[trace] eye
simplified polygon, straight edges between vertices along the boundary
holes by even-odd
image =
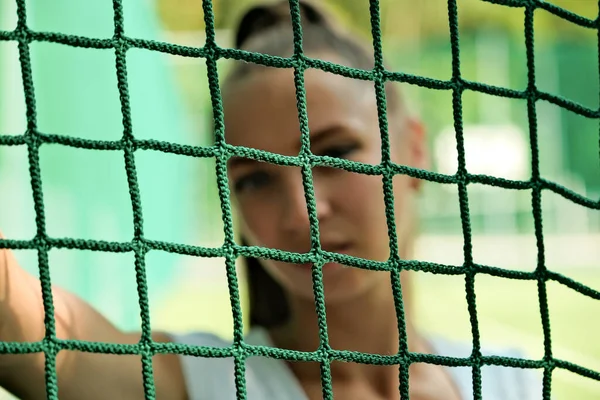
[[[356,150],[358,146],[354,144],[347,145],[343,145],[333,146],[327,148],[323,151],[321,151],[318,155],[331,157],[336,158],[347,158],[352,152]]]
[[[263,171],[257,171],[245,175],[237,179],[234,183],[234,189],[236,193],[242,193],[246,191],[253,190],[258,190],[268,185],[271,181],[271,177],[267,172]]]

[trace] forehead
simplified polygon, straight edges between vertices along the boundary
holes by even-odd
[[[249,147],[284,154],[297,154],[300,135],[300,130],[293,70],[265,68],[230,84],[224,94],[225,130],[226,141],[233,145]],[[362,82],[318,70],[311,69],[305,72],[305,87],[308,118],[311,133],[338,127],[360,131],[377,122],[377,113],[373,86],[368,82]]]

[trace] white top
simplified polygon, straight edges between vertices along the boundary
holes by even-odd
[[[236,400],[236,391],[234,379],[234,365],[233,358],[208,358],[188,356],[181,356],[183,371],[190,400]],[[246,361],[246,391],[248,400],[307,400],[305,393],[293,374],[284,361],[265,357],[249,357]],[[482,366],[482,400],[542,400],[542,382],[533,370],[492,366]],[[184,335],[172,335],[172,340],[176,343],[199,346],[226,347],[232,344],[211,333],[198,332]],[[461,394],[462,399],[473,399],[472,378],[472,369],[468,367],[451,367],[449,371]],[[440,339],[429,339],[438,355],[457,357],[469,357],[471,350],[471,346]],[[244,340],[248,344],[274,347],[265,329],[252,329]],[[482,350],[483,355],[494,355],[510,357],[522,357],[521,353],[513,350],[495,351]]]

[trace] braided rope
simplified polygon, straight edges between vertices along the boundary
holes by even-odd
[[[523,9],[528,76],[527,87],[521,91],[466,80],[461,76],[457,0],[447,0],[452,57],[452,78],[446,81],[386,70],[384,65],[378,0],[369,0],[375,64],[373,70],[360,70],[308,57],[303,53],[299,5],[297,0],[289,0],[294,36],[294,55],[285,58],[220,47],[216,43],[211,0],[203,0],[206,35],[205,46],[197,48],[128,37],[125,32],[121,0],[113,0],[114,36],[108,40],[50,32],[35,32],[28,28],[25,0],[16,0],[18,21],[15,31],[0,31],[0,41],[17,41],[26,103],[27,131],[19,136],[0,136],[0,146],[27,146],[37,231],[32,240],[0,239],[0,248],[37,250],[42,297],[45,310],[45,336],[41,341],[32,343],[0,342],[0,354],[21,354],[44,352],[47,398],[58,399],[55,358],[60,349],[99,353],[142,355],[143,380],[146,400],[156,397],[152,371],[152,356],[161,352],[202,357],[233,357],[237,399],[246,399],[245,358],[259,355],[283,360],[320,362],[323,399],[333,399],[330,362],[341,361],[379,365],[400,365],[399,388],[402,399],[409,399],[408,372],[409,364],[423,362],[452,367],[472,367],[474,399],[481,399],[481,367],[487,365],[543,369],[543,399],[550,399],[553,370],[560,368],[600,381],[600,373],[553,357],[546,283],[554,281],[595,300],[600,300],[600,292],[546,268],[545,264],[541,200],[543,191],[550,191],[583,207],[600,211],[600,200],[589,199],[540,176],[536,103],[543,100],[590,119],[600,119],[600,112],[562,97],[541,91],[536,86],[534,55],[534,10],[541,9],[578,26],[598,31],[600,76],[600,16],[593,21],[541,0],[485,0],[492,3]],[[134,219],[134,237],[129,243],[49,237],[46,232],[44,205],[38,148],[48,142],[76,148],[123,152]],[[57,339],[48,258],[51,247],[108,252],[133,252],[142,325],[142,334],[139,344],[127,345]],[[34,41],[60,43],[68,46],[101,49],[114,49],[123,126],[122,139],[113,141],[93,140],[41,132],[37,130],[36,105],[29,46]],[[144,256],[150,249],[200,257],[224,257],[234,322],[234,340],[231,348],[202,347],[152,341]],[[184,145],[163,141],[135,139],[131,118],[127,74],[126,52],[134,47],[180,56],[205,59],[215,125],[215,145],[203,147]],[[225,238],[222,247],[212,248],[157,241],[144,237],[142,207],[134,158],[134,152],[149,150],[194,157],[215,159]],[[244,343],[238,279],[235,269],[236,258],[249,256],[296,263],[312,263],[315,301],[318,317],[320,345],[315,352],[299,352]],[[301,167],[311,229],[312,251],[307,255],[251,246],[235,244],[226,167],[228,158],[244,157],[281,165]],[[216,63],[221,59],[241,60],[272,67],[293,69],[301,137],[301,151],[297,157],[284,156],[264,151],[230,145],[225,141],[222,103]],[[311,67],[351,78],[373,82],[376,92],[382,147],[382,162],[376,166],[311,154],[303,73]],[[316,166],[328,166],[358,173],[382,176],[391,256],[387,262],[374,262],[321,250],[311,169]],[[336,262],[363,269],[388,271],[396,303],[397,321],[400,334],[398,355],[382,356],[331,349],[328,338],[321,267],[328,262]],[[437,90],[451,90],[458,155],[458,171],[453,175],[445,175],[393,163],[390,156],[384,84],[388,81],[401,82]],[[460,266],[399,259],[394,215],[392,179],[397,173],[438,183],[457,186],[464,243],[464,263]],[[506,98],[526,99],[531,147],[531,178],[525,182],[468,173],[465,157],[462,114],[462,94],[468,90]],[[448,275],[463,275],[471,326],[473,351],[469,357],[461,358],[408,352],[400,276],[402,269]],[[535,272],[514,271],[473,263],[467,185],[476,183],[508,189],[530,191],[538,256]],[[478,274],[537,282],[540,312],[544,336],[544,355],[541,361],[482,355],[475,297],[475,280]]]

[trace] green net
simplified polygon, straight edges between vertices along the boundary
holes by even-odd
[[[514,90],[466,80],[461,76],[457,8],[457,0],[447,0],[452,56],[452,79],[445,81],[386,70],[384,66],[378,0],[369,0],[375,63],[373,70],[359,70],[307,57],[303,52],[299,6],[297,0],[290,0],[295,52],[289,59],[216,46],[211,0],[203,0],[207,42],[201,49],[126,37],[121,0],[114,0],[114,36],[110,39],[97,39],[51,32],[34,32],[27,27],[26,0],[17,0],[18,23],[15,31],[0,31],[0,40],[17,42],[26,104],[27,131],[19,136],[0,135],[0,146],[27,146],[37,230],[33,240],[0,240],[0,248],[37,250],[46,328],[44,340],[33,343],[0,342],[0,354],[44,353],[47,398],[58,399],[55,357],[62,350],[102,353],[141,355],[145,398],[155,399],[151,357],[158,353],[172,353],[200,357],[230,357],[234,358],[237,398],[246,399],[245,361],[248,357],[261,356],[294,361],[320,362],[323,399],[333,399],[330,363],[336,361],[383,365],[399,365],[399,389],[402,399],[409,399],[408,371],[411,363],[430,363],[452,367],[471,367],[474,397],[481,400],[481,367],[489,365],[543,370],[543,399],[550,399],[553,371],[559,367],[600,382],[600,373],[553,356],[546,283],[552,280],[593,299],[600,300],[600,292],[545,268],[541,199],[544,190],[553,192],[583,207],[600,211],[600,201],[586,198],[556,183],[543,178],[540,174],[536,102],[544,100],[591,119],[600,119],[600,112],[537,88],[534,59],[534,11],[540,8],[581,27],[597,30],[600,44],[600,18],[591,20],[541,0],[487,0],[494,3],[524,9],[524,18],[528,81],[526,90]],[[123,152],[134,219],[134,237],[129,243],[49,237],[46,231],[45,216],[38,148],[50,143],[79,148]],[[51,247],[108,252],[133,252],[142,322],[142,334],[139,343],[130,345],[57,339],[56,333],[48,256]],[[40,132],[37,125],[35,92],[32,77],[29,44],[34,41],[44,41],[85,48],[114,49],[123,123],[123,137],[115,141],[90,140]],[[199,257],[224,257],[234,323],[233,344],[225,349],[152,342],[144,257],[150,249]],[[206,148],[160,141],[136,139],[132,125],[128,89],[126,51],[132,48],[141,48],[180,56],[206,59],[216,138],[215,144]],[[157,151],[192,157],[214,158],[226,241],[221,247],[211,248],[150,240],[144,234],[143,214],[133,153],[143,150]],[[314,292],[320,332],[320,346],[316,352],[299,352],[244,343],[239,290],[235,267],[236,259],[244,256],[313,264]],[[227,160],[235,155],[281,165],[301,167],[311,228],[312,250],[309,254],[297,254],[268,248],[241,246],[235,243],[226,169]],[[293,68],[301,133],[301,151],[296,158],[226,144],[224,134],[223,112],[217,69],[218,59],[236,59],[272,67]],[[304,85],[304,70],[316,68],[351,78],[374,82],[376,92],[381,138],[381,164],[376,166],[311,155]],[[374,262],[321,250],[312,181],[312,168],[320,165],[366,174],[382,176],[391,255],[387,262]],[[384,356],[332,349],[328,342],[321,268],[326,262],[337,262],[354,267],[389,272],[396,302],[399,348],[397,355]],[[384,85],[386,81],[402,82],[431,89],[451,91],[458,155],[458,169],[454,175],[444,175],[393,163],[390,157]],[[394,219],[392,177],[397,174],[403,174],[441,184],[457,185],[464,242],[464,262],[462,266],[400,260]],[[462,95],[465,89],[508,98],[526,99],[531,149],[531,178],[524,182],[468,173],[465,159],[462,114]],[[401,270],[422,271],[435,274],[464,275],[472,335],[472,354],[466,358],[408,352],[400,277]],[[530,191],[538,255],[536,268],[533,272],[513,271],[473,262],[467,186],[471,182],[508,189]],[[537,360],[482,355],[475,295],[475,279],[478,274],[537,282],[540,312],[544,338],[544,357]]]

